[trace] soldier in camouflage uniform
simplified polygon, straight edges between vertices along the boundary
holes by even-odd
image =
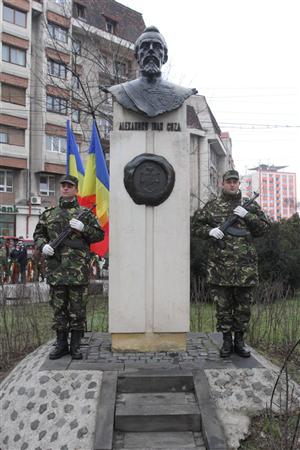
[[[77,177],[65,176],[61,181],[61,196],[57,207],[46,209],[42,214],[34,232],[34,240],[37,247],[46,256],[47,280],[50,286],[50,303],[54,310],[53,327],[57,334],[56,348],[49,355],[49,359],[57,359],[64,355],[69,353],[68,342],[68,332],[71,331],[70,353],[73,359],[81,359],[80,342],[86,319],[87,287],[89,279],[90,255],[89,244],[103,240],[104,234],[92,212],[87,212],[82,220],[75,219],[85,208],[80,207],[76,198],[78,183]],[[56,238],[69,225],[74,231],[61,245],[54,250],[49,243]]]
[[[223,345],[220,351],[220,357],[228,357],[234,351],[242,357],[249,357],[250,353],[244,344],[244,335],[250,319],[250,311],[253,295],[253,288],[258,282],[257,254],[253,242],[253,237],[258,237],[263,235],[269,227],[269,222],[259,205],[255,202],[249,206],[247,211],[241,204],[242,200],[240,189],[239,174],[234,170],[229,170],[223,176],[222,192],[220,197],[208,202],[202,210],[197,210],[192,219],[192,233],[196,236],[206,239],[210,238],[207,269],[207,280],[210,285],[212,297],[216,304],[217,314],[217,330],[223,332]],[[237,229],[231,234],[222,232],[218,227],[232,214],[238,215],[238,222],[233,226]],[[232,332],[234,332],[234,346],[232,340]]]

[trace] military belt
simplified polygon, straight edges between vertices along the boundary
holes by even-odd
[[[236,237],[242,237],[249,236],[250,234],[250,233],[247,229],[239,228],[233,226],[229,226],[226,230],[226,233]]]

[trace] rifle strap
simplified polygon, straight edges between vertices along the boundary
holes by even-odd
[[[65,239],[62,244],[62,246],[67,246],[73,249],[84,250],[88,249],[88,245],[84,240],[80,239]]]

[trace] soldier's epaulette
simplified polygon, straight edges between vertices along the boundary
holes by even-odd
[[[42,214],[45,214],[46,212],[46,214],[55,209],[57,206],[53,206],[49,207],[46,207]]]

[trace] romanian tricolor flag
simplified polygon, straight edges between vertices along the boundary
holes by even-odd
[[[79,204],[80,202],[80,198],[82,194],[83,183],[84,179],[84,175],[85,173],[83,163],[82,163],[75,137],[73,133],[70,125],[70,121],[68,119],[67,124],[67,141],[66,164],[66,174],[74,176],[78,179],[78,190]]]
[[[85,174],[80,204],[87,207],[90,207],[94,204],[96,204],[96,210],[95,212],[102,229],[104,230],[105,236],[103,241],[91,245],[91,251],[103,257],[107,253],[109,245],[109,175],[95,120],[93,124],[92,136],[85,170]]]

